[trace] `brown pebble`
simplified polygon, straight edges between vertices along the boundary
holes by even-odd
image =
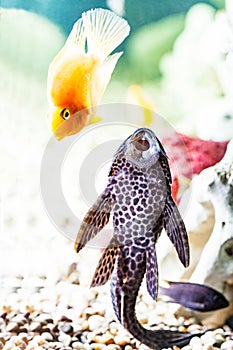
[[[5,344],[6,340],[4,336],[3,338],[2,335],[0,338],[0,342],[4,344]]]
[[[187,328],[181,325],[181,326],[178,327],[178,331],[183,332],[187,332]]]
[[[80,340],[83,335],[84,332],[80,330],[80,331],[75,332],[72,337],[72,341],[73,339],[76,343],[77,340]]]
[[[212,345],[208,344],[206,344],[203,346],[203,350],[213,350],[214,349]]]
[[[19,331],[17,332],[22,333],[27,333],[28,332],[28,328],[25,326],[20,326],[19,329]]]
[[[60,322],[71,322],[73,321],[69,318],[65,316],[62,316],[59,321]]]
[[[15,322],[9,322],[7,326],[6,327],[6,331],[12,333],[18,333],[19,331],[19,325]]]
[[[50,332],[51,330],[50,326],[49,328],[48,325],[43,325],[40,332],[42,333],[43,332]]]
[[[97,343],[101,343],[106,345],[114,343],[114,340],[112,334],[104,334],[100,336],[97,335],[93,337],[93,341]]]
[[[2,315],[11,313],[12,311],[12,307],[11,306],[3,305],[2,308],[3,314]]]
[[[146,317],[142,317],[144,318],[140,318],[140,320],[139,320],[141,324],[148,324],[148,318]]]
[[[18,314],[14,316],[11,320],[13,322],[15,322],[19,324],[20,325],[24,325],[27,321],[27,320],[24,316],[23,314]]]
[[[83,321],[85,322],[82,322],[81,326],[83,331],[85,331],[89,329],[89,324],[87,320]]]
[[[39,315],[34,319],[34,322],[39,322],[45,324],[49,323],[53,323],[53,320],[50,315],[46,313],[43,313]]]
[[[1,318],[5,320],[6,320],[7,316],[7,312],[4,312],[4,313],[0,315]]]
[[[30,330],[33,332],[38,332],[39,334],[42,330],[42,326],[40,322],[32,322],[30,326]]]
[[[25,315],[29,314],[29,315],[34,312],[35,312],[35,308],[34,307],[30,305],[26,305],[25,307],[26,311],[27,311]]]
[[[25,319],[29,319],[30,315],[30,312],[26,312],[24,315],[24,317]]]

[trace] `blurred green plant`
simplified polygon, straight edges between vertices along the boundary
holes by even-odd
[[[62,28],[67,36],[72,28],[74,22],[81,16],[82,12],[86,11],[92,8],[102,7],[107,8],[105,0],[68,0],[58,0],[60,1],[52,0],[33,0],[35,1],[27,0],[1,0],[0,3],[2,7],[6,8],[10,8],[23,9],[40,15],[47,18]]]
[[[225,0],[210,0],[210,4],[217,8],[217,9],[221,9],[225,8]]]
[[[184,28],[185,14],[176,14],[165,18],[157,22],[148,24],[142,27],[132,34],[128,39],[124,55],[120,61],[114,76],[115,77],[121,80],[126,80],[130,82],[130,84],[135,83],[142,83],[146,81],[153,81],[157,80],[161,77],[161,73],[159,69],[159,62],[163,55],[171,51],[175,41]]]
[[[43,80],[47,79],[47,71],[50,62],[63,44],[65,40],[65,36],[59,28],[51,22],[44,18],[36,14],[22,10],[10,9],[1,9],[0,34],[1,32],[0,51],[0,62],[5,65],[5,69],[9,68],[9,70],[20,71],[21,74],[30,75]]]

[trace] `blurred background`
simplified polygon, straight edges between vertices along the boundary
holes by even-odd
[[[46,83],[48,67],[50,62],[63,45],[75,21],[80,17],[82,12],[95,7],[109,8],[127,19],[131,27],[131,33],[121,46],[124,53],[116,67],[102,100],[103,103],[123,102],[143,105],[156,111],[171,123],[177,130],[207,139],[224,140],[231,138],[233,122],[232,83],[233,62],[231,55],[233,44],[231,22],[233,15],[229,5],[227,23],[225,19],[225,1],[213,0],[202,2],[191,0],[174,2],[173,0],[159,1],[146,0],[136,2],[132,0],[60,1],[48,0],[26,1],[1,0],[0,25],[0,97],[1,101],[0,174],[0,206],[1,218],[0,247],[1,276],[48,274],[54,281],[67,265],[77,259],[69,240],[59,234],[49,219],[43,206],[40,193],[40,166],[43,153],[51,135],[45,116],[48,106],[46,95]]]

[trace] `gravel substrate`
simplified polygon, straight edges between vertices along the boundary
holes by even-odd
[[[44,117],[47,111],[46,90],[46,82],[39,81],[32,74],[23,74],[2,62],[2,109],[8,117],[1,120],[2,133],[0,140],[1,165],[0,178],[2,186],[0,199],[1,230],[0,245],[1,249],[0,260],[0,349],[8,350],[75,349],[116,350],[149,349],[137,341],[116,321],[111,304],[109,285],[96,289],[87,288],[99,259],[94,260],[95,251],[92,249],[87,260],[85,251],[83,255],[74,253],[73,243],[62,236],[51,222],[42,203],[40,181],[41,160],[51,135],[46,126]],[[154,303],[147,293],[142,290],[137,302],[137,317],[144,327],[178,329],[185,332],[199,332],[203,328],[193,319],[175,318],[169,305],[161,301]],[[76,161],[69,161],[67,173],[74,176],[65,178],[65,192],[68,203],[77,217],[81,219],[91,205],[83,200],[76,185],[82,160],[78,155],[87,156],[89,151],[103,142],[118,138],[114,131],[98,131],[94,138],[91,134],[74,155]],[[183,349],[188,350],[233,349],[233,338],[230,328],[224,326],[223,328],[208,332],[201,337],[196,337],[191,340],[191,345]],[[61,209],[60,227],[64,227],[70,222]],[[66,276],[60,277],[65,268],[74,261],[78,261],[78,266],[73,265]],[[98,178],[98,185],[104,185],[107,177],[105,175]],[[26,46],[21,39],[22,47]]]
[[[56,283],[52,282],[45,276],[25,278],[21,276],[5,278],[1,281],[0,328],[0,349],[8,350],[13,349],[24,350],[58,349],[115,350],[122,349],[127,350],[138,349],[143,350],[149,349],[132,337],[115,319],[110,298],[109,285],[99,288],[90,289],[86,286],[82,286],[79,282],[79,271],[73,263],[68,274],[64,276]],[[169,329],[195,333],[202,331],[203,327],[195,323],[195,319],[176,318],[169,309],[170,305],[162,301],[154,303],[143,289],[139,296],[137,306],[137,317],[144,327]],[[200,337],[194,337],[188,346],[182,348],[184,350],[194,350],[233,349],[233,335],[228,325],[215,330],[208,331]]]

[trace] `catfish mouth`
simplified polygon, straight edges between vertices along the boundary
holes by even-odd
[[[152,131],[148,129],[138,129],[131,137],[127,146],[125,155],[128,160],[140,168],[148,168],[154,164],[158,161],[160,155],[159,148],[157,144],[156,139]]]
[[[142,152],[147,151],[150,147],[150,143],[144,138],[140,138],[138,139],[133,142],[135,147],[137,150]]]
[[[151,145],[149,139],[148,141],[148,136],[146,132],[144,131],[139,131],[134,137],[132,141],[133,145],[137,151],[144,152],[148,151],[150,149]],[[150,137],[149,138],[150,140]]]

